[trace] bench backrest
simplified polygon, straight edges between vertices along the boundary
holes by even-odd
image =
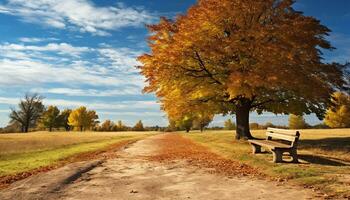
[[[276,139],[284,141],[287,141],[291,146],[292,147],[296,147],[299,139],[300,135],[299,131],[291,130],[280,129],[272,128],[268,128],[266,133],[267,139],[268,140]]]

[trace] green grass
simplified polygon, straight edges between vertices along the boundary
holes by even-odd
[[[148,134],[140,133],[30,133],[28,134],[13,134],[0,135],[0,176],[11,175],[32,170],[40,167],[49,166],[54,164],[61,160],[78,154],[100,150],[106,148],[110,145],[129,140],[136,140],[144,138],[155,133],[146,133]]]
[[[271,177],[286,179],[304,185],[313,186],[331,194],[342,195],[350,195],[350,162],[350,129],[331,130],[301,130],[301,140],[298,148],[301,162],[300,164],[278,163],[279,164],[272,163],[272,154],[263,154],[253,155],[251,152],[251,147],[246,141],[234,141],[234,131],[210,131],[201,133],[183,134],[187,137],[203,145],[208,147],[213,151],[227,158],[239,161],[255,167],[259,169],[264,173]],[[253,131],[254,137],[264,138],[264,131]]]

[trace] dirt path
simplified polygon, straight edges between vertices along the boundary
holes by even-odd
[[[100,161],[91,161],[71,164],[59,169],[46,173],[37,175],[16,183],[0,193],[0,199],[69,199],[73,200],[100,199],[138,199],[143,200],[166,199],[172,200],[179,199],[246,199],[313,199],[312,193],[308,190],[302,190],[296,187],[282,186],[278,186],[277,183],[263,180],[253,180],[246,177],[226,177],[219,175],[207,173],[204,169],[200,170],[197,168],[188,166],[184,161],[180,161],[169,164],[162,164],[158,162],[150,162],[147,157],[154,154],[157,150],[157,140],[165,136],[163,135],[158,135],[137,142],[122,151],[118,158],[108,160],[104,162]]]

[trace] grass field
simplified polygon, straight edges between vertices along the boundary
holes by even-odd
[[[131,132],[119,133],[104,133],[100,132],[96,133],[90,132],[68,132],[70,133],[62,132],[55,132],[51,133],[45,132],[38,132],[40,133],[16,134],[0,134],[0,177],[24,172],[38,168],[51,165],[65,158],[83,153],[104,149],[113,144],[126,141],[132,141],[144,138],[155,133],[150,132],[144,133]]]
[[[301,140],[298,147],[301,164],[294,164],[282,163],[278,164],[272,163],[272,154],[266,154],[252,155],[250,145],[244,141],[234,141],[234,131],[209,131],[202,133],[183,134],[189,138],[208,147],[213,151],[229,159],[237,160],[259,169],[266,174],[277,179],[287,179],[293,182],[320,189],[328,194],[343,195],[350,195],[350,129],[332,129],[326,130],[301,130]],[[264,131],[253,131],[254,136],[260,138],[265,138]]]
[[[226,158],[239,161],[247,164],[258,169],[265,174],[273,178],[282,180],[287,179],[292,182],[319,189],[328,194],[343,195],[350,195],[350,129],[327,129],[323,130],[301,130],[301,139],[298,148],[299,157],[301,162],[300,164],[279,163],[279,164],[272,163],[272,154],[266,154],[252,155],[250,145],[245,141],[234,141],[234,131],[207,131],[203,133],[195,132],[182,135],[210,148],[214,152]],[[0,134],[0,177],[5,176],[12,175],[32,170],[40,167],[53,165],[63,159],[84,153],[97,151],[108,148],[109,146],[127,141],[135,141],[157,133],[155,132],[127,132],[119,133],[86,132],[82,133],[78,132],[71,132],[67,133],[63,132],[50,133],[46,132],[38,132],[40,133],[17,134]],[[253,131],[254,136],[260,138],[265,138],[264,130]]]

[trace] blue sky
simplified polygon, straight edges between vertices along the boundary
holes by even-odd
[[[110,0],[0,0],[0,126],[5,126],[8,122],[9,107],[15,107],[21,97],[27,92],[36,92],[46,97],[43,103],[57,105],[61,108],[73,108],[84,105],[97,111],[101,119],[123,120],[130,126],[140,119],[147,125],[166,125],[167,121],[160,109],[156,99],[153,95],[140,93],[144,85],[144,80],[135,67],[139,63],[134,59],[139,55],[148,51],[146,43],[147,31],[144,24],[157,22],[160,16],[172,17],[184,11],[196,2],[191,0],[166,1],[162,0],[127,0],[121,1]],[[295,5],[296,9],[302,11],[307,15],[315,16],[333,31],[329,38],[336,50],[324,53],[325,60],[341,62],[350,61],[350,0],[299,0]],[[252,113],[250,121],[263,123],[269,121],[279,124],[284,124],[288,121],[286,116],[277,116],[267,113],[260,116]],[[319,121],[313,116],[307,116],[307,122],[314,124]],[[222,125],[224,117],[217,117],[213,125]]]

